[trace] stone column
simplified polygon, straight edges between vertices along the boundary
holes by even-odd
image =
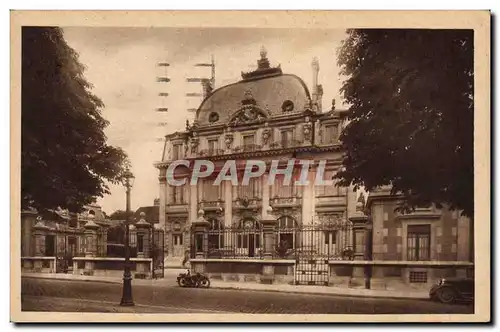
[[[233,217],[232,213],[233,201],[233,187],[231,181],[226,181],[223,182],[224,188],[224,217],[223,224],[226,231],[223,232],[224,236],[224,246],[228,247],[234,245],[234,241],[232,237],[233,233],[230,231],[232,228],[232,221]]]
[[[36,257],[45,257],[45,239],[47,232],[48,228],[42,221],[41,217],[37,217],[37,223],[33,227],[33,232],[35,243],[35,248],[34,252]],[[43,260],[34,260],[33,266],[34,272],[42,272],[43,264]]]
[[[226,180],[223,184],[224,186],[224,227],[228,228],[231,227],[232,215],[232,184],[231,182]]]
[[[266,219],[267,215],[268,208],[270,207],[270,193],[268,181],[268,174],[266,173],[261,177],[262,181],[262,204],[261,219],[264,220]]]
[[[301,186],[302,194],[302,224],[307,225],[311,224],[313,217],[312,211],[312,207],[314,202],[314,197],[312,197],[312,190],[311,181],[314,182],[314,178],[311,178],[312,166],[311,166],[308,171],[307,179],[308,183]]]
[[[84,226],[85,230],[84,232],[86,240],[85,257],[88,258],[92,258],[96,256],[97,250],[97,230],[99,227],[91,218]],[[84,275],[93,275],[94,271],[94,260],[86,260],[85,262]]]
[[[198,184],[194,185],[190,185],[189,183],[185,184],[189,186],[189,192],[190,196],[189,203],[189,215],[188,222],[190,223],[195,220],[196,220],[198,213],[198,189],[197,191]]]
[[[167,194],[168,186],[166,182],[166,170],[161,168],[159,178],[160,190],[159,197],[160,201],[159,210],[159,225],[166,231],[167,218],[166,211],[167,199],[168,195]],[[166,258],[168,254],[168,246],[164,246],[164,253],[163,257]],[[168,237],[167,232],[164,232],[164,240],[163,238],[164,243],[168,243]]]

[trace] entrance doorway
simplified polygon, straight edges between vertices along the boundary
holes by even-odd
[[[176,257],[183,257],[184,255],[183,238],[183,234],[181,233],[175,233],[172,235],[173,249],[173,256]]]
[[[252,218],[245,218],[242,222],[241,226],[241,230],[238,236],[238,243],[237,243],[239,254],[244,256],[253,257],[258,256],[261,248],[261,237],[262,237],[260,225],[257,221]]]
[[[45,240],[45,256],[52,257],[56,256],[55,245],[55,235],[46,235]]]

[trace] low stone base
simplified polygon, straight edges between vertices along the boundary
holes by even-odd
[[[344,277],[330,276],[329,280],[329,284],[330,286],[339,287],[348,287],[350,283],[350,277]]]
[[[370,283],[371,289],[378,290],[387,290],[387,285],[386,280],[377,278],[372,278]]]
[[[94,275],[94,271],[92,270],[84,270],[83,273],[83,275],[88,276],[92,276]]]
[[[349,288],[357,288],[364,287],[365,285],[365,279],[361,277],[353,277],[351,278],[350,279],[348,285]]]
[[[274,282],[274,277],[272,276],[263,275],[260,279],[260,283],[265,284],[273,284]]]

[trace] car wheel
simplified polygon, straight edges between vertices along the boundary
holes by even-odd
[[[440,301],[440,302],[449,304],[455,302],[456,298],[457,298],[456,293],[454,290],[448,287],[444,287],[437,292],[437,296]]]

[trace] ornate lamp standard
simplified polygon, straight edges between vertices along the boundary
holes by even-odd
[[[126,189],[126,216],[125,243],[125,257],[124,266],[123,283],[123,287],[122,298],[120,304],[122,306],[134,306],[132,294],[132,278],[130,268],[130,249],[129,251],[130,243],[129,237],[130,217],[130,194],[133,183],[135,178],[131,172],[127,168],[124,178],[124,185]]]

